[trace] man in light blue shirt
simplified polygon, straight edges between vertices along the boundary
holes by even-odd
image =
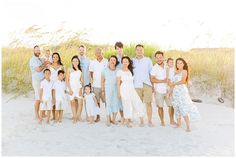
[[[86,56],[86,46],[84,45],[80,45],[78,50],[79,52],[79,57],[82,70],[83,76],[83,87],[84,87],[89,84],[90,84],[89,75],[89,69],[90,61]]]
[[[134,72],[134,85],[137,92],[139,96],[143,102],[146,106],[148,119],[148,124],[151,128],[153,126],[152,121],[152,105],[151,107],[152,98],[153,86],[152,86],[150,73],[152,69],[153,64],[150,58],[144,56],[144,46],[140,44],[137,44],[135,48],[136,56],[137,57],[133,58]]]
[[[48,61],[44,61],[46,62],[41,61],[39,57],[40,55],[40,49],[38,45],[37,45],[35,46],[34,47],[34,54],[30,60],[29,64],[32,75],[32,84],[35,94],[35,114],[37,119],[39,120],[39,109],[40,103],[39,96],[40,84],[44,77],[43,72],[43,71],[48,64],[50,64],[50,62]]]

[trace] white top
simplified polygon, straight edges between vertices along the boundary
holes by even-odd
[[[131,72],[129,71],[125,71],[121,69],[122,70],[118,70],[116,76],[121,78],[119,79],[122,81],[121,85],[124,84],[127,86],[135,87],[134,86],[133,82],[134,78],[135,77],[133,77]]]
[[[66,99],[65,89],[66,91],[66,85],[65,81],[62,81],[58,80],[56,81],[55,81],[53,85],[53,89],[55,90],[55,99],[57,100],[61,100],[59,101],[64,100]]]
[[[61,68],[63,67],[58,67],[60,68],[56,69],[51,66],[49,68],[51,72],[51,76],[50,79],[54,82],[56,82],[58,79],[58,71],[63,69]]]
[[[53,82],[51,80],[49,81],[45,79],[42,81],[41,80],[40,88],[44,90],[43,91],[42,100],[45,101],[52,100],[52,92]]]
[[[163,68],[157,64],[155,64],[152,69],[151,74],[153,77],[154,75],[156,79],[160,80],[164,80],[166,78],[167,74],[166,68],[165,67]],[[167,83],[154,83],[154,87],[156,92],[163,94],[167,93]]]
[[[108,66],[108,60],[104,58],[103,58],[101,62],[100,62],[96,59],[91,62],[89,67],[89,71],[92,72],[93,72],[93,87],[97,88],[101,88],[101,74],[104,69]]]
[[[70,85],[72,89],[73,91],[73,89],[77,91],[79,88],[82,88],[81,80],[81,76],[82,72],[80,70],[76,70],[76,71],[72,69],[70,69]]]
[[[169,68],[169,73],[168,79],[171,80],[172,80],[175,74],[175,68],[174,67],[170,68],[169,67],[169,66],[166,64],[165,63],[164,67],[166,70],[167,72],[168,68]]]
[[[44,54],[41,58],[44,62],[47,61],[51,62],[52,64],[52,55],[51,55],[48,57],[47,58]]]

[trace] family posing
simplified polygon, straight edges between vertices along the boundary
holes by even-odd
[[[109,59],[105,59],[101,48],[96,48],[95,53],[96,59],[90,61],[86,56],[86,47],[83,45],[79,46],[78,55],[73,56],[71,60],[71,66],[66,71],[61,61],[60,55],[56,52],[51,55],[49,49],[46,53],[44,57],[40,57],[40,50],[39,46],[34,46],[34,54],[30,61],[30,67],[32,74],[32,84],[35,94],[35,114],[40,123],[42,123],[43,118],[47,116],[47,123],[50,123],[50,115],[52,110],[53,119],[55,123],[62,122],[63,111],[65,108],[67,100],[70,100],[73,124],[81,120],[81,115],[84,105],[85,107],[87,121],[91,124],[100,121],[100,107],[104,102],[106,111],[107,126],[117,125],[119,121],[121,125],[125,125],[129,128],[133,126],[133,119],[136,115],[140,120],[140,128],[145,125],[144,121],[145,111],[147,116],[149,127],[153,127],[152,118],[152,97],[154,92],[155,102],[158,108],[158,114],[161,122],[161,126],[165,126],[163,106],[164,108],[164,101],[168,107],[169,116],[171,125],[173,125],[177,128],[181,127],[181,117],[183,117],[186,124],[186,131],[190,132],[190,121],[199,119],[200,116],[196,107],[192,102],[186,85],[188,81],[189,77],[188,65],[183,58],[176,59],[175,64],[173,59],[169,58],[165,64],[164,53],[158,50],[155,55],[156,64],[153,66],[151,59],[144,56],[144,46],[140,44],[136,45],[135,50],[136,56],[132,59],[124,54],[123,49],[123,44],[120,42],[116,42],[115,47],[118,55],[111,55]],[[117,120],[117,115],[120,115],[120,121]],[[175,123],[174,114],[177,121]]]

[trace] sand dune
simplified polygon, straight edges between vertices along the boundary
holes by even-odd
[[[110,127],[106,127],[105,123],[104,106],[102,109],[103,114],[102,121],[94,125],[88,125],[85,121],[77,124],[72,124],[71,118],[71,114],[69,106],[65,112],[62,124],[40,125],[35,121],[33,113],[34,109],[33,104],[33,97],[20,97],[13,99],[9,99],[12,95],[3,95],[2,100],[2,152],[3,156],[42,156],[46,155],[51,156],[93,156],[102,155],[121,156],[125,155],[130,156],[214,156],[234,156],[234,109],[217,105],[200,103],[196,104],[202,116],[202,121],[191,124],[192,129],[192,133],[186,133],[184,125],[181,129],[173,129],[168,123],[168,117],[166,117],[166,127],[160,127],[155,106],[153,105],[154,110],[153,112],[154,116],[153,120],[155,127],[150,127],[146,126],[142,128],[137,125],[137,119],[135,119],[136,126],[131,129],[119,125]],[[165,111],[167,115],[167,109]]]

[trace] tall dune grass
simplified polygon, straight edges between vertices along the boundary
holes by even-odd
[[[209,92],[217,87],[220,89],[222,97],[225,97],[231,100],[233,104],[234,98],[234,49],[226,48],[219,49],[193,49],[187,52],[175,50],[165,51],[165,58],[171,57],[175,59],[179,57],[183,57],[189,65],[191,70],[191,77],[194,81],[193,86],[200,86],[205,93]],[[31,73],[29,67],[29,61],[33,54],[33,50],[30,48],[26,48],[22,47],[20,48],[2,48],[2,82],[3,92],[6,93],[24,94],[32,90],[31,81]],[[69,67],[72,56],[78,54],[78,47],[81,43],[77,41],[71,40],[56,46],[49,46],[53,53],[56,51],[60,53],[63,63],[65,67]],[[105,45],[94,45],[87,43],[87,56],[92,59],[94,59],[94,51],[96,47],[104,48],[104,55],[107,59],[111,54],[116,54],[114,50],[113,46]],[[159,48],[156,46],[144,44],[145,56],[152,58],[153,63],[155,63],[154,54]],[[135,49],[135,44],[125,45],[124,50],[125,54],[132,57],[135,56],[134,47]],[[41,54],[45,54],[43,50]]]

